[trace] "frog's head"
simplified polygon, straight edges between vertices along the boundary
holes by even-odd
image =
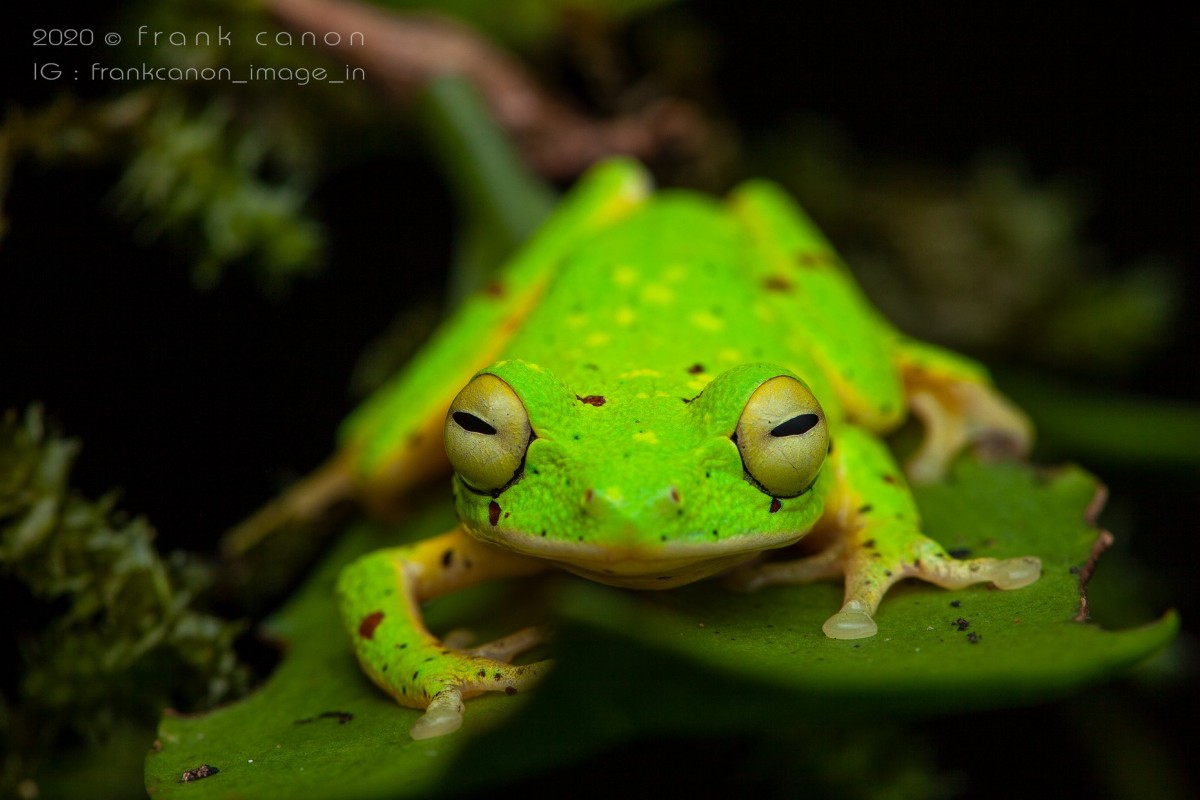
[[[460,518],[480,539],[526,555],[559,562],[564,568],[598,581],[641,588],[666,588],[690,582],[747,560],[760,551],[789,545],[805,534],[820,515],[828,479],[820,475],[830,442],[823,410],[806,385],[789,371],[770,364],[745,364],[714,377],[699,396],[685,398],[666,390],[649,375],[623,375],[611,396],[581,395],[540,366],[517,360],[498,363],[476,375],[451,404],[445,423],[446,448],[455,472],[454,484]]]

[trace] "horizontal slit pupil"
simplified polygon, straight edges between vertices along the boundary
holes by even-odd
[[[807,432],[817,425],[819,421],[819,417],[815,414],[808,413],[799,415],[788,420],[782,423],[771,430],[770,434],[775,437],[783,437],[799,435]]]
[[[462,428],[470,432],[488,435],[494,435],[498,432],[494,427],[476,416],[466,412],[456,411],[452,416],[455,422]]]

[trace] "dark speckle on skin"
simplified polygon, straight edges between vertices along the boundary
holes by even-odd
[[[876,543],[874,539],[870,539],[866,541],[861,545],[865,548],[870,549],[875,547]]]
[[[779,511],[782,506],[781,501],[777,498],[772,498],[772,500],[769,509],[769,513],[775,513]]]
[[[698,363],[695,363],[687,369],[688,374],[697,375],[703,373],[705,370],[702,364]]]
[[[494,528],[498,523],[501,513],[501,506],[494,500],[489,503],[489,522]]]
[[[483,289],[485,294],[491,297],[502,297],[504,294],[504,287],[499,281],[492,281],[485,285]]]
[[[873,507],[869,504],[859,507],[858,512],[860,514],[866,514],[870,512]]]
[[[969,632],[966,638],[968,642],[972,644],[978,644],[981,640],[981,636],[974,632]]]
[[[970,556],[971,552],[970,548],[955,548],[947,551],[949,556],[956,559],[964,559]]]
[[[884,482],[890,484],[896,484],[896,478],[889,474],[883,474],[881,477]]]
[[[504,689],[506,695],[511,696],[517,694],[517,688],[509,686]]]
[[[961,605],[961,601],[959,600],[955,600],[950,602],[950,606],[955,608],[959,608]]]
[[[803,267],[813,267],[835,263],[835,259],[829,253],[820,251],[816,252],[810,252],[798,253],[796,257],[797,264]]]
[[[769,291],[786,292],[791,290],[792,284],[785,278],[778,276],[773,276],[766,279],[763,285]]]
[[[603,406],[606,402],[606,398],[601,395],[594,395],[582,396],[576,395],[576,399],[581,403],[597,407]]]
[[[970,627],[970,622],[962,617],[958,617],[953,624],[956,626],[959,631],[965,631]]]
[[[447,549],[443,554],[441,559],[441,563],[443,568],[449,568],[453,561],[453,549]]]

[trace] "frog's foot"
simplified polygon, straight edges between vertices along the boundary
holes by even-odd
[[[469,654],[502,661],[510,661],[515,656],[549,640],[550,636],[547,628],[540,626],[530,626],[503,637],[467,650]]]
[[[1033,428],[1027,417],[988,384],[973,380],[949,378],[917,370],[905,372],[905,386],[909,407],[925,428],[925,438],[919,450],[906,464],[906,474],[915,483],[930,483],[942,478],[951,460],[967,446],[973,446],[977,453],[988,459],[1022,457],[1028,454],[1033,440]]]
[[[421,696],[429,698],[424,715],[411,726],[410,735],[415,740],[434,738],[452,733],[461,727],[465,708],[464,700],[488,691],[500,691],[511,696],[532,687],[552,664],[549,660],[526,665],[517,666],[495,659],[450,652],[438,657],[428,657],[435,668],[416,678]],[[498,641],[503,642],[525,635],[523,631]],[[526,639],[529,647],[539,640]],[[397,697],[399,701],[409,704],[406,697]]]
[[[810,557],[787,561],[759,562],[737,568],[724,577],[725,586],[734,591],[745,592],[754,591],[769,585],[806,583],[840,576],[843,572],[842,561],[843,549],[838,542]]]
[[[828,637],[836,639],[858,639],[876,635],[877,629],[873,616],[888,589],[898,581],[911,576],[948,589],[958,589],[978,583],[990,583],[1000,589],[1018,589],[1037,581],[1041,573],[1040,560],[1033,557],[1006,559],[982,558],[966,560],[953,559],[934,541],[914,532],[899,548],[876,547],[875,540],[868,540],[854,547],[845,560],[845,600],[841,609],[824,623],[823,631]]]
[[[512,554],[477,541],[460,527],[448,533],[415,544],[367,554],[345,567],[338,579],[337,592],[342,618],[364,672],[401,705],[427,711],[411,730],[415,739],[446,735],[461,726],[464,699],[492,690],[514,694],[531,686],[549,666],[548,661],[516,666],[508,662],[516,655],[545,640],[540,628],[529,628],[473,649],[465,649],[466,633],[452,632],[444,643],[426,629],[420,613],[420,601],[493,578],[534,574],[547,568],[546,563]]]

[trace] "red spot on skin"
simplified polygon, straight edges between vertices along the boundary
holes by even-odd
[[[375,611],[363,618],[359,625],[358,632],[361,638],[371,640],[377,628],[384,618],[385,614],[381,611]]]
[[[882,479],[885,483],[892,484],[896,484],[896,478],[889,474],[883,474]]]
[[[789,292],[792,288],[792,284],[785,278],[778,276],[774,276],[764,280],[764,286],[768,291]]]
[[[484,293],[492,297],[502,297],[505,292],[504,287],[499,281],[492,281],[485,285],[483,289]]]
[[[699,363],[697,363],[688,368],[687,372],[690,374],[695,375],[703,373],[705,371],[703,365]]]
[[[670,496],[672,501],[678,504],[680,501],[680,495],[676,487],[672,486],[670,489]]]
[[[773,514],[779,511],[782,506],[781,501],[777,498],[772,498],[772,501],[770,505],[769,512]]]
[[[576,399],[582,403],[596,407],[603,406],[606,402],[606,397],[599,395],[594,395],[582,396],[576,395]]]
[[[501,508],[497,502],[493,500],[489,504],[489,522],[493,527],[497,525],[501,514]]]

